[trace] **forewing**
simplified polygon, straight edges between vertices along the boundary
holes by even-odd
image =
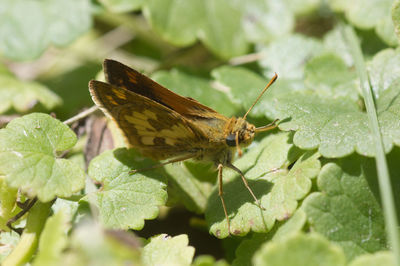
[[[90,93],[94,102],[110,117],[115,121],[125,136],[127,143],[141,151],[145,156],[159,160],[197,152],[200,144],[207,140],[196,127],[196,126],[179,114],[163,105],[137,93],[102,82],[92,80],[89,84]]]
[[[206,106],[191,98],[181,96],[171,91],[154,81],[133,69],[117,61],[106,59],[104,62],[104,71],[107,82],[118,87],[124,88],[131,91],[153,100],[166,107],[175,111],[191,120],[200,118],[209,118],[223,120],[227,120],[227,118],[214,110]]]

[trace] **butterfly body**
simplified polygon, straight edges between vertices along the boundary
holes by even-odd
[[[191,98],[178,95],[138,72],[116,61],[110,60],[104,60],[104,70],[107,83],[93,80],[89,82],[89,89],[93,100],[100,109],[117,124],[129,146],[137,149],[145,156],[157,160],[170,160],[163,164],[191,159],[214,162],[218,169],[219,192],[228,226],[228,232],[230,232],[229,219],[222,193],[222,169],[224,165],[239,173],[245,185],[257,203],[261,207],[260,203],[248,185],[243,173],[231,164],[236,151],[241,152],[240,147],[248,146],[253,140],[256,132],[269,130],[275,127],[275,121],[271,124],[261,128],[257,128],[245,120],[248,111],[243,118],[228,118],[208,107]],[[263,92],[273,83],[277,76],[275,76],[266,87]]]
[[[110,118],[116,122],[129,146],[138,149],[145,156],[157,160],[162,160],[176,157],[192,155],[193,159],[213,162],[217,165],[221,163],[225,164],[232,161],[236,145],[226,140],[228,136],[239,132],[239,145],[249,145],[254,137],[255,127],[243,119],[233,117],[229,119],[210,108],[201,104],[194,99],[178,95],[167,89],[136,71],[116,61],[106,60],[104,64],[106,78],[109,83],[105,83],[98,81],[91,81],[89,86],[93,100]]]

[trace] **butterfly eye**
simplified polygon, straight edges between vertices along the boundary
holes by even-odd
[[[235,147],[236,145],[236,141],[235,139],[236,135],[234,134],[230,134],[226,137],[225,141],[226,139],[226,143],[228,146]]]

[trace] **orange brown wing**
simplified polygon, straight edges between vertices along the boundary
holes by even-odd
[[[110,117],[117,123],[129,145],[138,149],[146,156],[158,160],[189,154],[194,154],[199,150],[201,143],[208,142],[206,138],[196,126],[179,114],[163,105],[135,92],[98,81],[92,80],[89,84],[89,88],[93,101]]]
[[[104,71],[107,82],[118,87],[123,88],[141,95],[154,101],[192,120],[205,118],[218,119],[226,121],[228,119],[214,110],[206,106],[191,98],[181,96],[173,92],[133,69],[117,61],[106,59],[104,62]]]

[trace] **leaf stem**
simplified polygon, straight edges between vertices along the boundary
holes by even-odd
[[[26,226],[21,237],[19,242],[12,252],[11,252],[3,262],[2,266],[22,265],[30,261],[31,258],[35,251],[36,251],[40,234],[44,226],[52,205],[54,201],[52,201],[47,203],[37,202],[32,208],[29,213],[27,220]]]
[[[398,230],[398,224],[392,190],[386,158],[376,110],[371,86],[370,85],[367,71],[358,39],[353,29],[349,26],[343,26],[342,24],[341,28],[344,36],[348,43],[351,54],[353,54],[355,65],[360,80],[360,84],[363,94],[370,126],[373,136],[375,148],[377,170],[380,192],[385,218],[385,225],[388,239],[391,245],[395,260],[395,265],[400,266],[400,248]]]

